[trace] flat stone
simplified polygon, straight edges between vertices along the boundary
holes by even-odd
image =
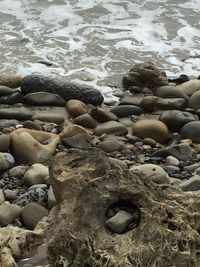
[[[99,144],[98,145],[97,147],[106,152],[109,153],[116,151],[122,151],[123,147],[124,149],[124,144],[121,142],[113,138],[108,138],[110,139],[107,139],[103,141]]]
[[[69,100],[66,104],[66,106],[65,106],[68,113],[71,117],[75,118],[79,116],[88,112],[88,109],[86,104],[79,100],[73,99]]]
[[[163,98],[157,98],[155,104],[154,108],[156,109],[154,110],[174,110],[174,109],[178,110],[182,110],[186,108],[187,104],[185,100],[186,99],[180,98],[167,98],[161,99]]]
[[[5,198],[4,193],[2,189],[0,189],[0,204],[1,204],[5,202]]]
[[[110,112],[114,113],[117,117],[127,117],[133,115],[140,115],[144,112],[143,111],[140,107],[132,105],[122,105],[115,107],[111,109],[110,108]]]
[[[92,109],[91,113],[90,113],[93,118],[99,122],[102,123],[110,121],[117,121],[118,119],[118,117],[116,115],[109,111],[102,108],[96,108]]]
[[[91,129],[95,128],[96,124],[96,122],[92,116],[86,113],[87,114],[83,114],[75,118],[73,122],[78,125],[83,126],[81,127],[91,128]]]
[[[35,93],[31,93],[24,96],[24,103],[26,104],[38,106],[65,106],[65,102],[64,100],[60,95],[46,92],[37,92]]]
[[[180,90],[189,96],[193,95],[196,92],[200,90],[200,80],[196,79],[195,80],[191,80],[181,84],[182,85],[178,85],[176,88]]]
[[[8,88],[10,87],[0,85],[0,97],[3,96],[8,95],[12,95],[14,91],[12,90],[14,89]]]
[[[7,109],[0,109],[0,119],[15,119],[20,121],[21,120],[26,120],[31,119],[34,114],[35,113],[28,110],[21,108],[9,108]]]
[[[101,135],[105,133],[106,134],[121,135],[125,135],[129,132],[128,131],[127,127],[126,127],[122,124],[118,122],[114,121],[108,121],[110,122],[106,122],[99,125],[94,129],[94,133],[97,135]]]
[[[85,149],[90,149],[92,148],[90,144],[88,143],[84,137],[79,135],[75,135],[75,136],[67,138],[63,138],[62,141],[64,144],[72,148]]]
[[[164,171],[169,175],[174,175],[172,174],[179,173],[180,172],[180,168],[172,165],[167,165],[163,167]]]
[[[46,112],[35,113],[37,114],[33,115],[32,120],[38,120],[48,122],[59,124],[60,124],[64,123],[65,119],[65,116],[63,114],[59,113],[52,112],[48,112],[44,111]]]

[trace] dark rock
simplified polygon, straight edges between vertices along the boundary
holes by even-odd
[[[171,78],[170,80],[170,78],[167,80],[171,83],[175,83],[178,84],[176,85],[181,84],[190,80],[188,76],[184,74],[182,74],[177,78]]]
[[[144,87],[134,86],[130,86],[129,89],[130,92],[134,94],[138,94],[142,92],[143,88]]]
[[[156,109],[154,110],[173,110],[173,109],[177,110],[181,110],[185,109],[187,104],[185,100],[185,99],[180,98],[176,98],[172,99],[173,98],[167,98],[163,99],[161,98],[157,98],[155,104],[154,108]]]
[[[23,97],[22,95],[19,91],[12,94],[13,95],[4,96],[0,97],[0,104],[4,104],[11,105],[18,103],[23,103],[24,99],[23,101]]]
[[[79,135],[75,135],[75,136],[67,138],[63,138],[62,141],[63,143],[69,147],[81,149],[91,149],[91,145],[88,143],[84,137]]]
[[[24,96],[24,103],[29,105],[42,106],[65,106],[65,102],[64,100],[60,95],[51,93],[43,92],[38,92],[34,93],[31,93]]]
[[[92,116],[86,113],[87,114],[83,114],[79,116],[74,119],[74,123],[82,126],[87,128],[91,128],[91,129],[95,128],[96,124],[96,122]]]
[[[12,95],[14,91],[14,90],[6,86],[4,86],[0,85],[0,98],[1,96]]]
[[[156,102],[158,98],[159,97],[151,96],[146,96],[141,100],[140,105],[140,107],[144,110],[148,112],[153,112],[155,109]]]
[[[9,119],[24,120],[31,119],[34,114],[35,113],[28,110],[19,108],[9,108],[7,109],[0,109],[0,119]]]
[[[110,112],[114,113],[116,116],[121,117],[127,117],[133,115],[140,115],[144,112],[143,111],[140,107],[132,105],[122,105],[115,107],[110,110]]]
[[[179,173],[180,172],[180,168],[175,166],[169,165],[167,165],[163,167],[164,171],[169,175],[171,175],[175,173]]]
[[[167,125],[170,130],[171,131],[175,132],[179,132],[184,125],[192,121],[198,120],[191,114],[191,113],[183,111],[175,110],[167,110],[169,111],[164,111],[161,115],[159,119],[161,121]]]
[[[152,88],[156,88],[161,86],[168,85],[168,81],[165,72],[160,70],[152,63],[143,63],[141,64],[135,64],[133,68],[130,69],[129,73],[125,76],[124,76],[122,81],[124,89],[129,89],[129,87],[134,86],[145,87]]]
[[[102,108],[94,108],[96,109],[92,109],[91,113],[90,113],[92,117],[98,121],[98,122],[102,123],[110,121],[117,121],[118,119],[118,117],[116,115],[109,111]]]
[[[23,78],[21,85],[21,90],[23,95],[29,94],[30,93],[41,92],[46,92],[60,95],[65,101],[67,101],[71,99],[75,99],[80,100],[87,104],[100,105],[101,105],[103,101],[103,97],[101,93],[97,90],[84,85],[73,84],[73,83],[63,80],[55,78],[51,78],[45,77],[41,75],[28,75]]]
[[[190,122],[184,125],[180,132],[182,138],[184,139],[188,138],[192,140],[194,142],[195,142],[199,143],[200,141],[200,121],[192,121],[194,122]]]

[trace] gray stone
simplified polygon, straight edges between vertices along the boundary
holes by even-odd
[[[189,97],[182,91],[178,89],[174,86],[164,86],[157,88],[155,91],[155,95],[162,98],[181,98],[185,99],[186,103],[187,102],[189,101]]]
[[[0,104],[4,104],[11,105],[19,103],[23,103],[24,100],[22,94],[18,91],[12,94],[13,95],[1,96],[0,99]]]
[[[113,138],[109,138],[105,140],[100,143],[99,143],[97,147],[108,153],[110,153],[116,151],[122,151],[123,147],[124,149],[124,144],[121,142]]]
[[[132,105],[121,105],[116,107],[115,107],[111,109],[110,108],[110,112],[111,112],[117,116],[118,117],[127,117],[133,115],[140,115],[144,112],[143,111],[140,107]]]
[[[188,103],[188,107],[193,109],[196,110],[200,109],[200,91],[195,92],[192,96],[191,96],[189,101]]]
[[[68,147],[76,148],[81,149],[90,149],[91,147],[91,146],[86,140],[84,137],[77,134],[78,135],[72,136],[74,137],[64,138],[63,137],[62,142]]]
[[[45,112],[47,111],[43,112],[37,113],[31,118],[34,120],[38,120],[48,122],[57,123],[55,124],[60,124],[64,123],[65,119],[65,116],[63,114],[59,113],[51,112]]]
[[[106,122],[99,125],[94,129],[94,133],[98,135],[107,134],[121,135],[125,135],[129,132],[128,131],[127,127],[126,127],[122,124],[118,122],[114,121],[108,121],[110,122]]]
[[[28,110],[20,108],[8,108],[6,109],[0,109],[0,119],[15,119],[20,121],[21,120],[26,120],[31,119],[34,114],[35,113]]]
[[[10,139],[9,135],[5,134],[1,134],[3,135],[0,135],[0,152],[7,152],[9,148],[10,144]]]
[[[92,116],[86,113],[87,114],[83,114],[79,116],[74,119],[74,123],[83,127],[87,128],[91,128],[91,129],[95,128],[96,124],[96,122]]]
[[[4,203],[0,205],[0,224],[1,226],[5,226],[13,222],[16,218],[20,217],[21,213],[21,209],[18,205],[12,204]]]
[[[27,167],[25,166],[18,166],[11,168],[8,172],[9,176],[18,177],[23,177],[27,169]]]
[[[168,156],[166,159],[165,163],[166,165],[179,166],[180,163],[178,159],[172,156]]]
[[[113,164],[123,169],[127,169],[128,167],[126,163],[127,162],[125,162],[122,160],[115,158],[109,157],[109,161]]]
[[[49,169],[45,166],[43,164],[37,163],[31,166],[25,174],[23,180],[25,185],[30,186],[37,184],[42,184],[47,176],[49,176]]]
[[[190,179],[183,182],[179,184],[179,187],[184,191],[196,191],[200,190],[200,176],[194,176],[190,178]]]
[[[23,122],[23,126],[24,128],[36,130],[41,131],[42,129],[42,127],[38,124],[35,122],[28,120]]]
[[[154,108],[156,109],[154,110],[181,110],[185,109],[187,104],[185,100],[185,99],[180,98],[176,98],[172,99],[173,98],[167,98],[163,99],[161,98],[157,98],[155,104]]]
[[[11,158],[8,156],[6,155],[9,153],[0,153],[0,171],[3,171],[8,169],[13,165],[11,161],[10,163]],[[9,155],[11,156],[10,153]]]
[[[172,165],[167,165],[162,168],[166,171],[166,172],[168,175],[172,175],[176,173],[179,173],[180,172],[180,168]]]
[[[46,92],[34,92],[36,93],[31,93],[24,96],[24,103],[26,104],[38,106],[65,106],[65,102],[64,100],[60,95]]]
[[[4,191],[5,199],[8,200],[8,201],[17,199],[18,195],[16,191],[14,190],[7,189],[5,190]]]
[[[147,138],[143,139],[143,145],[150,145],[151,147],[155,147],[157,143],[156,142],[154,139],[150,138]]]
[[[13,94],[13,89],[9,88],[10,87],[0,85],[0,96],[10,95]]]
[[[199,143],[200,141],[200,121],[192,121],[194,122],[190,122],[184,125],[180,132],[182,138],[185,139],[189,138],[190,139],[195,143],[195,142]]]

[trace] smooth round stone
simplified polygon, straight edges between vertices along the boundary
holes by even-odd
[[[192,121],[194,122],[190,122],[184,125],[180,132],[182,138],[184,139],[188,138],[192,140],[195,144],[195,142],[199,143],[200,141],[200,121]]]
[[[60,134],[60,137],[61,139],[74,137],[74,136],[78,135],[83,137],[84,138],[88,141],[91,139],[90,133],[84,128],[81,126],[74,124],[72,125],[70,125],[66,126]]]
[[[12,223],[15,219],[20,217],[21,213],[21,209],[18,205],[6,203],[4,203],[0,205],[0,224],[1,226],[5,226]]]
[[[36,130],[41,131],[42,129],[42,127],[38,124],[32,121],[28,120],[23,122],[23,126],[24,128]]]
[[[48,122],[59,124],[65,123],[64,122],[65,120],[65,116],[63,114],[52,112],[42,112],[40,113],[36,113],[32,118],[32,120],[38,120]]]
[[[0,96],[11,95],[12,95],[14,91],[10,88],[9,87],[0,85]]]
[[[156,96],[163,98],[182,98],[186,100],[187,103],[189,99],[189,98],[184,92],[178,89],[174,86],[163,86],[158,88],[157,88],[155,92]]]
[[[22,214],[21,212],[22,218],[22,220],[24,224],[27,229],[33,230],[34,228],[41,219],[48,214],[47,208],[46,210],[43,206],[36,204],[38,203],[28,203],[22,210]]]
[[[131,168],[130,169],[131,172],[136,175],[141,175],[141,179],[144,181],[151,179],[154,183],[161,184],[169,184],[170,182],[168,174],[159,166],[154,164],[142,164],[144,165],[135,166]]]
[[[14,163],[14,159],[11,154],[7,153],[0,153],[0,171],[3,171],[9,169]]]
[[[63,138],[62,140],[62,144],[63,143],[68,147],[73,148],[84,149],[82,150],[86,149],[90,149],[92,148],[91,146],[84,137],[79,135],[75,135],[75,136],[67,138]]]
[[[155,147],[157,143],[156,142],[154,139],[150,138],[147,138],[143,139],[143,145],[150,145],[151,147]]]
[[[158,98],[155,103],[155,110],[174,110],[172,109],[182,110],[186,108],[187,104],[185,100],[186,99],[178,98],[173,98],[175,99],[170,98],[166,99],[168,98],[162,99],[163,98]]]
[[[9,108],[7,109],[0,109],[0,119],[15,119],[20,121],[21,120],[26,120],[31,119],[34,114],[35,113],[28,110],[21,108]]]
[[[35,93],[31,93],[24,96],[24,103],[26,104],[40,106],[65,106],[65,102],[63,98],[60,95],[46,92],[37,92]]]
[[[132,105],[121,105],[116,107],[115,107],[111,109],[110,108],[110,112],[114,113],[116,116],[121,117],[127,117],[133,115],[140,115],[144,112],[143,111],[140,107]]]
[[[189,101],[188,103],[188,107],[193,109],[196,110],[200,109],[200,91],[195,92],[192,96],[191,96]]]
[[[179,166],[180,163],[179,160],[172,156],[168,156],[166,159],[165,163],[166,165]]]
[[[158,98],[159,97],[153,96],[147,96],[143,97],[140,103],[140,107],[144,110],[148,112],[153,112],[155,109],[156,102]]]
[[[5,199],[9,201],[12,200],[17,199],[18,195],[16,191],[8,189],[7,189],[5,190],[4,191]]]
[[[32,188],[34,189],[29,189],[28,191],[21,195],[15,200],[14,199],[14,203],[22,207],[29,203],[34,202],[39,203],[37,204],[44,206],[45,208],[47,201],[47,195],[46,193],[43,189],[39,188]]]
[[[30,186],[38,184],[40,184],[44,183],[44,179],[49,176],[49,169],[45,166],[43,164],[37,163],[31,166],[25,174],[23,180],[24,180],[24,184],[30,187]]]
[[[88,128],[93,128],[91,129],[95,128],[96,124],[96,122],[92,116],[86,113],[84,114],[83,114],[75,118],[73,122],[78,125]]]
[[[124,144],[121,142],[113,138],[114,139],[107,139],[100,143],[97,147],[108,153],[116,151],[122,151],[123,147],[124,149]]]
[[[21,86],[22,76],[14,74],[0,74],[0,85],[6,86],[12,88],[17,88]]]
[[[7,152],[9,148],[10,144],[10,139],[9,135],[3,134],[1,135],[0,136],[0,152]]]
[[[195,80],[191,80],[181,84],[182,85],[178,85],[176,88],[180,90],[189,96],[193,95],[196,92],[200,90],[200,80],[196,79]]]
[[[16,177],[23,177],[26,171],[27,167],[25,166],[18,166],[11,168],[8,172],[9,176]]]
[[[170,165],[167,165],[163,167],[163,168],[168,175],[172,175],[173,174],[181,172],[180,171],[180,169],[178,167]]]
[[[132,130],[133,135],[135,135],[141,138],[141,139],[150,138],[154,139],[155,141],[161,143],[161,144],[166,143],[169,138],[170,134],[169,135],[169,131],[166,125],[160,121],[151,119],[145,119],[147,120],[142,120],[137,122],[133,125]]]
[[[94,119],[101,123],[107,122],[110,121],[117,121],[118,119],[118,117],[116,115],[109,111],[102,108],[95,108],[94,110],[93,108],[90,114]]]
[[[192,121],[196,121],[197,120],[194,116],[194,115],[188,112],[176,110],[167,110],[169,111],[164,111],[161,115],[159,119],[161,121],[166,124],[171,131],[175,132],[179,132],[184,125]]]
[[[179,184],[179,187],[184,191],[196,191],[200,190],[200,176],[196,175],[192,177],[188,180],[184,181],[183,182]]]
[[[79,116],[88,112],[88,109],[86,104],[79,100],[71,99],[73,100],[69,100],[66,104],[66,109],[68,113],[71,117],[75,118]]]
[[[108,121],[110,122],[106,122],[99,125],[94,129],[94,133],[97,135],[107,134],[120,135],[127,135],[128,131],[127,127],[120,123],[115,121]]]

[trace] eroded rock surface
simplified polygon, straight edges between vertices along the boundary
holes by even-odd
[[[180,189],[167,185],[158,186],[147,177],[144,182],[139,174],[131,173],[127,170],[112,164],[103,152],[96,149],[88,151],[82,151],[73,149],[66,153],[57,154],[51,162],[50,172],[51,180],[58,207],[49,229],[48,236],[48,254],[50,267],[62,266],[101,267],[155,266],[159,267],[168,266],[184,267],[192,266],[196,267],[200,266],[200,215],[199,211],[200,203],[200,196],[198,192],[184,192]],[[130,230],[124,231],[120,228],[120,234],[112,232],[106,224],[109,207],[115,207],[115,217],[111,222],[121,227],[123,223]],[[129,224],[132,219],[127,213],[131,213],[133,218],[137,218],[137,222],[133,221]],[[127,214],[127,218],[122,219],[123,213]],[[119,213],[116,217],[116,212],[120,212],[119,219]],[[119,204],[119,211],[116,210]],[[121,207],[125,212],[120,211]]]

